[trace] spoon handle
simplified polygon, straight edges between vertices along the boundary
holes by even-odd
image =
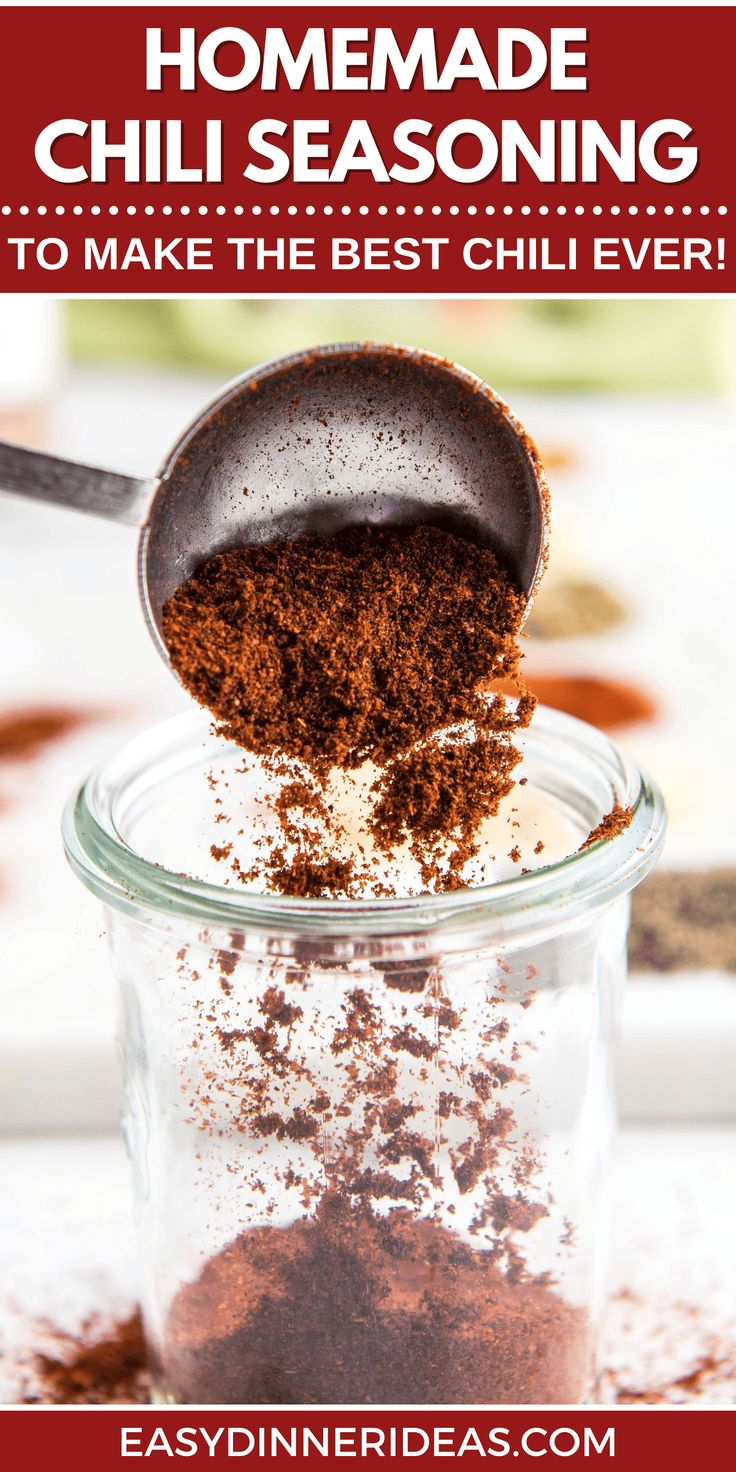
[[[140,526],[144,520],[147,507],[156,484],[155,480],[143,480],[53,457],[28,448],[0,440],[0,490],[29,498],[59,505],[128,525]]]

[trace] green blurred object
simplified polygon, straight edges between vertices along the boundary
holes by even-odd
[[[68,344],[73,358],[88,362],[124,364],[155,363],[236,373],[257,362],[313,344],[352,339],[393,340],[430,348],[455,359],[499,385],[545,390],[718,391],[734,382],[733,303],[721,300],[547,300],[327,300],[302,301],[237,299],[225,300],[79,300],[66,303]]]

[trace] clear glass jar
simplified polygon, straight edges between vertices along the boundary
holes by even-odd
[[[188,879],[199,788],[207,769],[239,755],[211,737],[202,716],[181,718],[149,733],[88,780],[65,813],[66,853],[85,884],[103,901],[120,990],[125,1129],[141,1214],[142,1306],[158,1398],[180,1403],[453,1404],[576,1403],[594,1395],[596,1343],[605,1290],[606,1200],[613,1118],[612,1066],[620,993],[625,974],[629,893],[654,863],[665,831],[661,797],[636,767],[592,727],[543,709],[524,738],[526,786],[542,807],[566,819],[579,844],[617,799],[634,810],[628,830],[535,871],[483,887],[411,900],[294,900]],[[169,868],[150,857],[169,853]]]

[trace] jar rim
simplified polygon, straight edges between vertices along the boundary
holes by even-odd
[[[662,794],[635,762],[597,729],[571,716],[540,706],[523,742],[527,757],[546,749],[561,770],[578,774],[585,767],[609,784],[612,797],[633,810],[631,824],[619,834],[523,874],[446,893],[404,898],[361,899],[288,897],[226,887],[171,871],[135,852],[115,826],[115,808],[119,794],[144,778],[152,787],[156,771],[174,750],[197,747],[201,756],[203,727],[209,730],[209,720],[200,711],[175,717],[150,729],[92,772],[68,801],[62,822],[66,856],[79,878],[100,900],[116,909],[169,923],[190,921],[230,931],[243,929],[309,937],[426,935],[435,930],[480,928],[506,935],[515,929],[532,930],[548,924],[553,913],[564,923],[591,906],[607,903],[634,888],[654,864],[663,843],[666,818]],[[222,749],[221,737],[209,739]]]

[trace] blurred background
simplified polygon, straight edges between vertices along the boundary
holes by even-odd
[[[545,301],[74,301],[0,297],[0,435],[111,468],[151,475],[179,433],[228,377],[265,358],[319,342],[367,338],[408,342],[450,356],[487,379],[512,405],[537,443],[550,480],[553,514],[550,568],[528,624],[527,678],[543,700],[599,725],[631,750],[664,788],[671,826],[661,867],[636,895],[618,1088],[624,1124],[616,1189],[615,1298],[608,1356],[614,1394],[626,1398],[733,1400],[736,1374],[734,1343],[736,1170],[736,788],[733,777],[736,646],[733,605],[736,435],[736,302],[691,300]],[[66,870],[59,838],[60,811],[73,786],[127,736],[187,704],[150,644],[137,602],[134,531],[0,495],[0,1256],[10,1270],[15,1340],[61,1296],[61,1317],[126,1299],[132,1282],[124,1163],[116,1136],[114,1002],[99,909]]]

